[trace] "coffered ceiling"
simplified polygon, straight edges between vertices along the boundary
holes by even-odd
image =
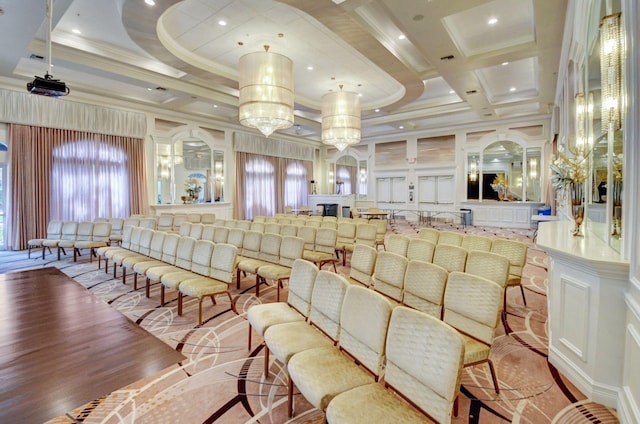
[[[320,138],[320,100],[323,95],[343,85],[344,90],[358,92],[362,97],[363,138],[394,137],[402,133],[446,127],[479,125],[491,120],[540,118],[550,113],[554,97],[567,0],[258,0],[156,0],[153,6],[142,0],[54,0],[52,75],[72,88],[68,99],[102,99],[107,103],[123,101],[190,114],[237,126],[238,60],[244,54],[261,50],[268,44],[271,51],[288,56],[294,63],[296,110],[295,126],[282,132],[318,143]],[[36,75],[41,76],[47,71],[46,26],[46,0],[0,0],[0,85],[20,89]]]

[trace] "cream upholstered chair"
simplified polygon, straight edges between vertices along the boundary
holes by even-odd
[[[277,264],[279,260],[280,248],[282,241],[282,236],[274,233],[266,233],[262,235],[258,256],[257,258],[246,257],[243,249],[243,259],[239,260],[236,268],[244,273],[256,274],[255,280],[256,296],[260,296],[260,277],[258,274],[258,270],[261,266],[271,264]]]
[[[53,247],[57,248],[57,259],[60,260],[60,252],[61,248],[59,246],[60,243],[67,244],[71,243],[69,247],[73,247],[73,243],[75,240],[76,234],[77,232],[78,222],[72,221],[65,221],[62,225],[60,237],[59,239],[47,239],[43,240],[42,245],[49,248]]]
[[[183,213],[176,213],[175,215],[174,213],[173,226],[172,231],[177,232],[179,232],[182,224],[183,223],[188,221],[187,214]]]
[[[138,258],[142,260],[149,260],[149,256],[152,238],[155,233],[154,229],[137,227],[141,228],[139,241],[136,249],[136,244],[132,242],[131,250],[116,252],[112,255],[112,259],[114,267],[114,279],[116,276],[117,266],[121,266],[122,270],[122,281],[124,285],[126,282],[126,270],[128,269],[124,264],[124,260],[127,258]]]
[[[223,227],[226,225],[226,221],[225,219],[217,218],[216,219],[213,225]]]
[[[376,229],[375,225],[369,224],[358,224],[356,228],[356,234],[355,239],[353,244],[346,244],[342,247],[344,247],[342,260],[343,260],[343,266],[346,265],[347,252],[353,252],[354,248],[356,244],[363,244],[368,246],[375,247],[376,233]]]
[[[305,224],[305,226],[310,227],[316,228],[316,229],[321,227],[322,223],[322,217],[320,217],[310,216],[308,220]],[[317,219],[311,219],[313,218],[315,218]],[[320,218],[321,219],[318,219],[316,218]]]
[[[304,251],[313,251],[314,249],[317,229],[313,227],[305,226],[301,226],[298,230],[297,236],[304,240]]]
[[[212,224],[204,224],[203,231],[202,229],[201,239],[206,240],[213,241],[216,229],[216,227]]]
[[[265,228],[264,233],[281,234],[282,224],[272,222],[268,222],[265,224]]]
[[[265,222],[268,223],[278,223],[278,218],[275,216],[269,216],[268,218],[267,216]]]
[[[61,240],[58,244],[58,250],[62,249],[64,251],[65,248],[69,248],[73,250],[74,262],[78,261],[77,260],[77,254],[78,252],[75,247],[78,241],[90,241],[92,238],[94,223],[92,222],[79,222],[77,228],[75,238],[68,240]]]
[[[298,226],[291,224],[286,224],[282,226],[280,234],[283,236],[297,236],[298,230]]]
[[[182,309],[184,296],[190,296],[198,298],[198,326],[201,326],[203,322],[202,315],[202,302],[204,298],[209,297],[214,305],[216,304],[215,295],[225,294],[228,296],[232,311],[236,312],[235,304],[228,286],[232,283],[235,260],[237,253],[237,247],[223,243],[215,245],[211,259],[208,276],[197,276],[193,278],[182,281],[179,286],[178,307],[178,315],[182,315]]]
[[[214,242],[202,240],[197,240],[195,243],[189,268],[187,268],[163,274],[161,278],[161,298],[166,299],[166,289],[172,289],[178,291],[181,284],[184,281],[197,277],[196,273],[201,276],[209,276],[209,269],[214,248]]]
[[[63,221],[59,220],[50,220],[47,226],[47,233],[45,238],[40,238],[32,239],[28,240],[28,258],[30,258],[31,250],[35,248],[42,248],[42,258],[44,261],[45,255],[45,247],[42,243],[46,240],[59,240],[61,236]],[[50,245],[47,248],[51,254]]]
[[[257,271],[257,275],[264,280],[271,280],[276,283],[277,293],[276,301],[280,302],[280,289],[284,281],[288,280],[291,274],[294,261],[302,258],[304,243],[304,239],[294,236],[284,236],[280,245],[279,259],[277,263],[271,263],[260,266]]]
[[[289,374],[288,387],[288,408],[289,416],[293,416],[293,389],[295,385],[301,393],[314,407],[325,410],[332,399],[337,395],[353,388],[377,381],[383,369],[386,338],[388,327],[393,306],[385,297],[373,291],[358,285],[350,285],[345,294],[340,319],[339,347],[329,346],[305,350],[292,356],[286,366]]]
[[[133,265],[133,271],[135,272],[136,276],[134,276],[134,287],[137,285],[137,275],[145,276],[145,294],[147,298],[150,296],[150,281],[146,274],[149,269],[153,267],[172,265],[175,264],[177,250],[180,239],[181,239],[179,235],[172,233],[165,233],[164,239],[159,259],[157,256],[156,245],[154,245],[154,240],[152,240],[152,246],[150,254],[150,260],[147,261],[137,262]]]
[[[265,227],[265,223],[263,222],[255,222],[255,221],[251,223],[250,228],[251,231],[257,231],[263,233],[264,233]]]
[[[522,296],[524,305],[526,306],[526,300],[524,290],[522,283],[522,274],[527,259],[528,247],[525,243],[513,240],[499,239],[494,239],[492,243],[491,252],[505,256],[510,261],[509,272],[505,288],[503,307],[503,311],[505,324],[505,329],[507,329],[506,321],[507,311],[506,289],[510,287],[519,286]],[[506,334],[509,334],[508,329]]]
[[[433,263],[444,268],[449,272],[456,271],[464,271],[466,262],[467,252],[466,250],[460,247],[446,244],[438,244],[434,250]]]
[[[477,250],[469,252],[464,272],[485,278],[497,284],[501,287],[506,290],[506,286],[510,264],[508,259],[501,255],[484,251]],[[506,334],[509,334],[509,329],[506,320],[506,314],[503,304],[502,316],[502,320]]]
[[[238,220],[237,219],[235,228],[243,229],[247,231],[251,229],[251,226],[252,222],[248,220]]]
[[[126,257],[122,260],[123,276],[123,282],[125,282],[126,269],[132,269],[134,272],[134,290],[137,290],[137,280],[138,274],[135,270],[135,265],[138,263],[153,261],[161,261],[164,242],[167,233],[160,231],[154,231],[150,244],[149,253],[148,257],[134,255]]]
[[[385,250],[389,252],[398,254],[402,256],[407,256],[407,252],[410,240],[409,238],[403,235],[399,234],[391,234],[387,240],[387,245]]]
[[[113,252],[124,249],[130,246],[132,233],[134,227],[128,226],[123,229],[121,238],[118,245],[108,245],[97,249],[96,253],[98,256],[98,268],[102,267],[100,266],[101,258],[105,258],[105,273],[108,273],[108,261],[107,252]],[[112,239],[112,236],[110,236],[110,243]]]
[[[111,223],[107,221],[105,222],[94,222],[92,234],[90,240],[77,240],[74,245],[74,262],[76,259],[76,254],[79,254],[80,249],[89,249],[90,262],[92,262],[93,256],[97,256],[95,249],[108,246],[111,229]]]
[[[335,249],[336,255],[340,252],[344,253],[347,245],[352,246],[355,242],[357,225],[353,222],[344,221],[339,223],[337,229],[337,237],[335,245]],[[345,261],[343,256],[343,265]]]
[[[167,232],[172,231],[173,227],[173,214],[162,214],[158,217],[157,226],[157,230]]]
[[[200,223],[201,219],[201,214],[199,213],[187,213],[187,221],[191,222],[192,223]]]
[[[293,215],[287,216],[283,214],[282,216],[277,216],[278,222],[279,224],[284,225],[289,225],[291,224],[291,220],[290,216],[292,216]]]
[[[448,272],[443,268],[434,264],[418,260],[410,260],[407,267],[405,275],[402,303],[408,306],[426,313],[440,319],[442,316],[445,289],[448,276]]]
[[[331,220],[323,220],[320,225],[321,228],[328,228],[337,230],[338,225],[339,225],[337,221]],[[332,217],[330,218],[334,218],[336,217]]]
[[[109,244],[116,243],[120,243],[122,240],[125,220],[122,218],[109,218],[108,220],[111,224],[111,231],[109,239]]]
[[[431,263],[433,260],[433,256],[435,249],[436,245],[435,245],[427,240],[418,238],[411,238],[409,242],[406,255],[408,260],[418,260],[425,261]]]
[[[216,226],[215,232],[213,238],[213,242],[217,244],[220,243],[227,243],[229,231],[230,229],[227,227],[220,226]]]
[[[246,232],[243,241],[243,246],[236,257],[236,288],[240,290],[240,274],[242,270],[238,265],[244,260],[258,260],[260,252],[260,248],[262,241],[263,234],[262,232],[250,230]]]
[[[429,241],[435,245],[439,243],[438,242],[440,231],[437,230],[432,228],[421,228],[418,233],[418,238],[423,239]]]
[[[377,249],[373,247],[360,244],[356,244],[352,256],[350,266],[349,281],[353,283],[358,283],[368,287],[371,283],[372,278],[374,271],[378,253]]]
[[[449,231],[440,231],[437,244],[444,244],[456,246],[461,246],[464,236],[463,234]]]
[[[492,240],[491,238],[474,234],[466,234],[463,239],[461,246],[468,251],[476,250],[485,251],[491,251]]]
[[[375,244],[376,248],[381,245],[385,251],[386,249],[385,242],[385,238],[387,230],[388,220],[386,219],[376,219],[373,223],[376,227],[376,240]]]
[[[284,212],[285,214],[289,214],[289,215],[293,213],[293,207],[291,206],[285,206],[285,210]]]
[[[337,242],[337,232],[335,229],[327,228],[317,228],[315,242],[313,251],[304,250],[302,258],[315,263],[320,270],[325,263],[333,263],[334,272],[337,272],[335,263],[339,260],[334,256]]]
[[[450,273],[445,291],[443,320],[461,333],[465,341],[464,367],[471,366],[487,362],[489,366],[491,375],[496,393],[499,393],[499,387],[493,364],[489,357],[496,329],[500,321],[504,289],[497,284],[484,278],[467,273],[454,271]]]
[[[204,227],[204,225],[200,223],[192,223],[191,226],[188,236],[191,237],[195,238],[197,240],[201,239],[202,234]]]
[[[311,297],[316,277],[319,270],[313,263],[300,259],[296,259],[291,268],[288,296],[286,303],[279,302],[263,304],[257,304],[250,307],[247,312],[247,321],[249,322],[248,341],[248,350],[251,350],[252,340],[252,329],[262,337],[266,329],[273,325],[289,322],[301,321],[305,321],[308,317],[311,305]]]
[[[179,228],[178,233],[181,236],[188,236],[190,235],[192,223],[186,221],[182,223]]]
[[[238,248],[238,252],[240,252],[243,246],[244,238],[247,231],[241,228],[234,228],[229,230],[226,244],[230,244],[235,246]]]
[[[214,224],[216,220],[216,216],[215,213],[202,213],[200,222],[206,225],[210,224]]]
[[[279,361],[286,365],[293,355],[302,351],[318,347],[334,345],[337,341],[340,331],[340,315],[342,311],[342,304],[349,284],[344,277],[329,271],[320,270],[317,275],[313,287],[308,323],[298,321],[294,322],[272,325],[264,331],[265,349],[265,377],[269,377],[269,358],[270,352]]]
[[[387,296],[397,302],[401,302],[405,275],[408,262],[406,257],[386,251],[378,254],[372,279],[373,281],[373,289]]]
[[[264,223],[266,222],[266,216],[256,216],[253,218],[253,222],[257,222]]]
[[[386,362],[384,384],[368,384],[340,393],[329,402],[326,413],[326,422],[333,424],[361,422],[366,423],[426,423],[425,417],[417,412],[412,405],[432,420],[439,423],[450,423],[453,405],[459,393],[465,347],[464,339],[451,327],[438,319],[418,311],[403,307],[397,307],[392,311],[387,337],[385,354]]]
[[[145,216],[147,217],[140,218],[139,223],[138,225],[143,228],[145,228],[155,230],[157,227],[157,222],[158,218],[154,216]]]

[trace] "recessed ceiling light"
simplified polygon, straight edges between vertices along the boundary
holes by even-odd
[[[148,91],[152,91],[154,89],[151,88],[147,88]]]
[[[146,4],[151,6],[155,6],[156,2],[155,4],[155,0],[145,0],[145,2]]]
[[[309,65],[308,67],[307,65],[307,70],[310,71],[311,71],[315,68],[313,66]]]
[[[218,25],[222,26],[226,26],[227,25],[227,21],[223,19],[222,19],[218,21]]]
[[[213,106],[214,108],[218,108],[218,105],[214,104]]]
[[[375,112],[380,112],[380,109],[375,109]]]
[[[400,125],[402,126],[399,126],[399,129],[404,129],[404,126]]]
[[[516,91],[516,87],[512,87],[508,90],[511,92],[515,92]]]
[[[75,28],[73,29],[72,30],[73,33],[79,35],[83,33],[79,30],[80,29]]]
[[[399,40],[404,40],[406,39],[406,35],[404,34],[400,34],[398,37]]]
[[[490,18],[487,23],[490,25],[494,25],[498,23],[498,19],[496,18]]]
[[[450,89],[449,94],[455,94],[455,90],[451,90]]]
[[[510,63],[508,61],[502,62],[501,66],[502,65],[503,66],[506,66]]]

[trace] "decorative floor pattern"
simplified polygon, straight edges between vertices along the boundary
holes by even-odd
[[[234,290],[234,299],[239,315],[232,312],[228,299],[220,298],[217,305],[206,302],[203,307],[205,323],[197,329],[197,299],[186,298],[184,316],[178,317],[175,292],[167,295],[173,301],[164,307],[159,306],[159,286],[153,285],[149,300],[144,295],[144,289],[133,290],[133,276],[128,276],[126,284],[97,268],[97,262],[89,263],[86,254],[76,263],[68,257],[56,262],[55,255],[50,255],[43,261],[36,252],[29,260],[25,252],[0,252],[0,273],[49,266],[57,267],[132,320],[186,356],[187,360],[158,374],[123,388],[48,422],[53,424],[86,423],[323,423],[323,412],[313,409],[299,394],[295,399],[296,416],[290,421],[286,416],[286,374],[279,363],[271,363],[271,379],[263,378],[263,350],[255,334],[251,352],[246,349],[247,331],[246,311],[252,304],[275,301],[275,287],[262,286],[260,298],[255,297],[254,277],[241,278],[241,290]],[[463,374],[460,412],[453,423],[618,423],[614,410],[591,402],[557,372],[547,361],[547,342],[546,279],[547,257],[532,246],[524,273],[526,307],[517,288],[508,291],[508,323],[512,333],[507,337],[500,326],[492,351],[501,389],[500,394],[495,394],[487,365],[466,368]],[[442,229],[516,239],[531,243],[532,231],[472,227],[460,228],[444,223]],[[389,232],[415,237],[420,226],[396,219]],[[348,274],[349,268],[338,265],[338,272]]]

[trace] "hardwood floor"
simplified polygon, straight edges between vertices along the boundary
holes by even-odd
[[[16,272],[0,275],[0,422],[42,422],[65,413],[75,408],[184,360],[185,356],[161,341],[108,305],[82,286],[56,268],[49,268]]]

